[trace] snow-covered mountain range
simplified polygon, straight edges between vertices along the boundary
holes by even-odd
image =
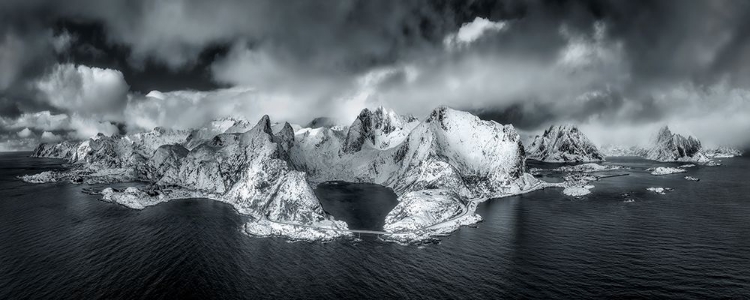
[[[606,144],[608,145],[603,145],[599,148],[601,153],[606,157],[614,157],[635,156],[641,156],[641,157],[645,155],[645,148],[638,146],[626,146],[611,144]]]
[[[286,123],[272,123],[267,115],[255,124],[236,118],[220,118],[194,130],[154,129],[150,131],[122,136],[107,136],[100,134],[84,141],[39,145],[31,156],[67,159],[70,165],[67,171],[51,171],[20,177],[25,181],[35,183],[66,181],[82,183],[146,182],[148,187],[119,190],[108,188],[101,192],[103,199],[137,209],[178,198],[203,197],[231,203],[236,210],[253,219],[243,227],[247,233],[258,236],[281,236],[294,239],[325,240],[352,235],[346,224],[327,215],[312,189],[321,182],[336,181],[376,183],[390,188],[397,194],[399,203],[386,217],[384,228],[387,232],[385,239],[408,242],[450,232],[462,225],[476,223],[482,218],[473,212],[478,200],[514,195],[552,186],[565,187],[568,195],[586,195],[593,186],[589,183],[599,177],[573,170],[560,184],[545,183],[526,172],[526,157],[545,162],[583,162],[602,161],[605,157],[580,130],[570,125],[552,126],[525,148],[513,126],[482,120],[471,114],[442,106],[435,109],[422,120],[398,114],[385,108],[364,109],[350,126],[335,126],[326,120],[326,126],[305,127]],[[635,155],[658,161],[711,162],[696,138],[677,135],[664,126],[648,148],[629,148],[607,147],[616,155]],[[735,150],[722,148],[709,152],[713,156],[738,155]]]
[[[725,146],[715,147],[717,148],[704,149],[703,151],[705,155],[711,158],[727,158],[741,156],[744,154],[741,150]]]
[[[668,126],[663,126],[647,146],[635,146],[627,147],[612,145],[603,146],[601,149],[605,156],[639,156],[647,159],[665,162],[691,162],[707,164],[713,164],[711,158],[723,158],[739,156],[743,155],[742,151],[729,147],[721,147],[709,149],[704,149],[701,143],[697,138],[690,136],[685,136],[672,132]]]
[[[604,157],[597,148],[576,126],[570,125],[558,125],[556,126],[551,126],[540,135],[537,135],[526,150],[528,158],[545,162],[586,162],[603,161]]]
[[[149,189],[129,188],[123,191],[104,189],[104,198],[136,209],[177,198],[204,197],[231,203],[239,212],[254,218],[245,227],[246,232],[260,236],[277,235],[297,239],[319,240],[351,235],[344,222],[336,221],[323,210],[311,187],[320,182],[334,180],[377,183],[392,188],[399,197],[399,203],[388,216],[384,227],[390,234],[386,238],[402,241],[420,240],[434,234],[450,232],[461,225],[474,223],[482,219],[473,212],[474,200],[507,196],[526,192],[548,186],[525,172],[525,154],[519,136],[512,126],[482,120],[468,113],[440,106],[422,121],[409,116],[402,116],[381,107],[374,110],[364,109],[350,127],[301,128],[287,123],[272,125],[267,115],[252,127],[245,120],[229,119],[216,120],[197,130],[170,130],[157,128],[149,132],[124,136],[97,136],[85,141],[39,145],[33,156],[65,158],[73,165],[68,171],[42,173],[22,177],[25,181],[38,183],[66,180],[89,183],[143,181],[153,184]]]

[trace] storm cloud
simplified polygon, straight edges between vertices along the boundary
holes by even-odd
[[[680,132],[695,134],[707,144],[748,145],[750,137],[750,23],[750,4],[739,1],[485,1],[271,1],[126,0],[102,1],[7,0],[0,3],[0,128],[5,145],[31,145],[20,140],[43,140],[76,139],[100,132],[108,134],[145,130],[158,126],[186,128],[198,126],[216,117],[233,116],[255,119],[267,113],[275,120],[305,124],[316,117],[327,116],[346,124],[363,108],[382,105],[421,117],[438,105],[451,105],[532,133],[556,123],[576,123],[598,143],[641,142],[666,123]]]

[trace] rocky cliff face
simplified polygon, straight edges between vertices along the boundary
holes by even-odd
[[[344,144],[343,152],[350,153],[359,151],[366,147],[383,150],[399,144],[405,139],[407,134],[420,122],[412,116],[401,116],[390,110],[380,107],[375,110],[364,109],[349,128]]]
[[[31,155],[33,157],[40,157],[55,158],[64,159],[70,161],[77,161],[77,149],[80,145],[80,142],[68,141],[64,141],[60,143],[43,143],[37,146],[34,150]]]
[[[551,126],[540,136],[536,136],[533,141],[527,149],[527,158],[547,162],[584,162],[603,161],[604,157],[597,148],[577,127],[570,125],[564,125],[560,126]]]
[[[189,151],[183,146],[179,144],[170,144],[166,145],[163,145],[158,148],[147,162],[145,172],[145,177],[152,182],[163,183],[176,182],[180,181],[179,170],[184,158],[188,155]]]
[[[708,162],[709,160],[701,150],[701,145],[700,141],[691,136],[685,137],[681,135],[672,133],[666,125],[658,133],[650,148],[646,150],[644,158],[665,162],[672,161]]]

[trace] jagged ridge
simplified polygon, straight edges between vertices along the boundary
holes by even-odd
[[[700,141],[691,136],[686,137],[671,132],[667,125],[659,130],[652,147],[646,151],[645,158],[662,162],[675,161],[706,162],[710,160],[702,153]]]

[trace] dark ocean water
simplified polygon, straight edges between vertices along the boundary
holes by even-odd
[[[597,182],[592,194],[579,199],[563,196],[558,189],[549,189],[520,196],[487,201],[477,208],[485,220],[475,228],[463,228],[434,245],[404,246],[370,239],[324,243],[288,242],[282,239],[252,238],[239,232],[243,219],[229,205],[205,199],[176,200],[139,211],[104,202],[80,191],[86,187],[66,183],[33,185],[18,181],[15,176],[59,167],[59,161],[24,158],[25,153],[0,154],[0,299],[32,298],[45,299],[147,299],[366,298],[574,298],[746,298],[750,295],[750,158],[725,159],[722,167],[696,167],[683,174],[655,177],[643,171],[654,163],[638,159],[617,159],[609,162],[631,166],[630,176],[610,178]],[[395,205],[389,191],[374,185],[319,186],[326,210],[361,228],[382,226],[383,208],[368,216],[358,204],[373,208]],[[674,191],[659,196],[644,190],[652,186],[672,187]],[[699,183],[683,180],[684,174],[700,178]]]
[[[316,194],[321,201],[324,209],[327,212],[346,222],[350,229],[377,230],[382,230],[384,225],[386,216],[398,203],[396,194],[392,190],[379,185],[373,184],[350,183],[344,182],[329,182],[319,184],[315,190]]]

